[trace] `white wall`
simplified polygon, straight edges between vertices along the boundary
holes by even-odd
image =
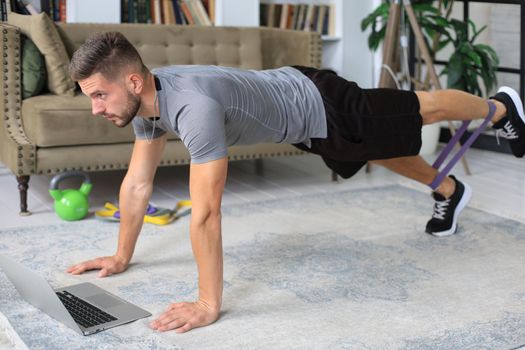
[[[66,4],[67,22],[106,23],[120,23],[121,17],[120,1],[110,0],[112,1],[104,0],[67,0]]]
[[[520,52],[520,5],[499,4],[491,8],[488,31],[490,36],[489,44],[495,49],[500,59],[500,65],[513,68],[520,68],[520,55],[525,54],[524,52]],[[500,73],[498,76],[498,85],[504,85],[512,87],[519,91],[520,87],[520,79],[518,74],[508,74]]]
[[[360,27],[362,19],[366,17],[376,7],[380,4],[381,0],[345,0],[343,19],[343,38],[344,42],[343,69],[342,75],[346,78],[354,81],[364,88],[371,88],[377,85],[377,80],[374,76],[374,69],[377,70],[381,62],[381,57],[380,53],[374,54],[369,50],[367,42],[368,32],[362,32]]]
[[[216,11],[215,16],[216,25],[239,26],[257,26],[259,22],[259,1],[235,0],[223,0],[219,1],[216,1]]]

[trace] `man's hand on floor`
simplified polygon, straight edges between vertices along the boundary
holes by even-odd
[[[92,270],[100,270],[98,277],[104,277],[120,273],[126,270],[128,266],[128,261],[121,257],[115,255],[115,256],[100,257],[95,259],[89,260],[69,267],[66,271],[71,274],[76,275],[81,274],[84,272]]]
[[[166,331],[174,329],[178,333],[184,333],[194,328],[206,326],[217,320],[219,316],[219,310],[211,307],[201,300],[193,303],[188,302],[174,303],[169,306],[167,310],[163,313],[155,320],[150,323],[150,327],[155,330],[162,331]]]

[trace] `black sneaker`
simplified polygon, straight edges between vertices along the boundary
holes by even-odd
[[[457,219],[460,213],[470,200],[472,192],[470,186],[459,181],[452,175],[449,176],[455,181],[456,186],[455,191],[452,196],[448,199],[436,192],[433,192],[432,195],[435,201],[434,208],[434,212],[431,220],[429,220],[426,226],[426,232],[435,236],[443,237],[456,233],[457,227]]]
[[[517,92],[513,89],[509,87],[500,87],[496,95],[492,97],[492,98],[503,103],[507,110],[506,116],[492,126],[497,130],[496,133],[497,138],[502,137],[508,140],[514,156],[521,158],[525,155],[525,116],[522,102]]]

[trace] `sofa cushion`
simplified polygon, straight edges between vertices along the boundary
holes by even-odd
[[[128,142],[134,139],[132,127],[120,128],[116,127],[110,122],[101,117],[96,117],[91,114],[91,106],[89,98],[81,94],[72,97],[58,96],[50,94],[44,94],[25,99],[22,104],[22,118],[25,131],[30,142],[40,147],[64,146],[71,145]]]
[[[168,65],[183,64],[217,65],[253,69],[262,69],[262,53],[260,33],[259,28],[236,28],[164,25],[134,24],[75,24],[61,23],[58,26],[59,32],[69,53],[72,54],[86,39],[91,34],[102,31],[120,31],[138,50],[146,66],[150,69]]]
[[[54,24],[44,12],[38,15],[21,15],[14,13],[10,13],[8,17],[8,23],[19,27],[23,34],[27,35],[35,44],[45,58],[48,77],[47,83],[49,91],[55,94],[60,95],[73,96],[76,87],[74,83],[70,78],[68,73],[69,57],[61,38]]]
[[[91,106],[89,98],[82,94],[78,94],[73,97],[58,96],[50,94],[45,94],[32,97],[22,101],[22,120],[26,134],[31,143],[41,147],[98,144],[111,144],[134,141],[135,137],[131,125],[124,128],[117,127],[110,122],[99,116],[92,116],[91,111]],[[179,139],[174,135],[170,135],[169,139]]]
[[[30,97],[37,95],[41,92],[46,84],[46,70],[44,58],[36,46],[27,36],[23,36],[22,41],[22,95],[24,99]]]

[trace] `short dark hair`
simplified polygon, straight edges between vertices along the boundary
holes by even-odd
[[[135,47],[130,43],[122,33],[118,32],[100,32],[94,34],[87,39],[73,55],[69,67],[69,73],[73,81],[79,81],[87,78],[96,73],[100,73],[107,79],[111,80],[117,78],[123,69],[131,67],[143,74],[148,71]]]

